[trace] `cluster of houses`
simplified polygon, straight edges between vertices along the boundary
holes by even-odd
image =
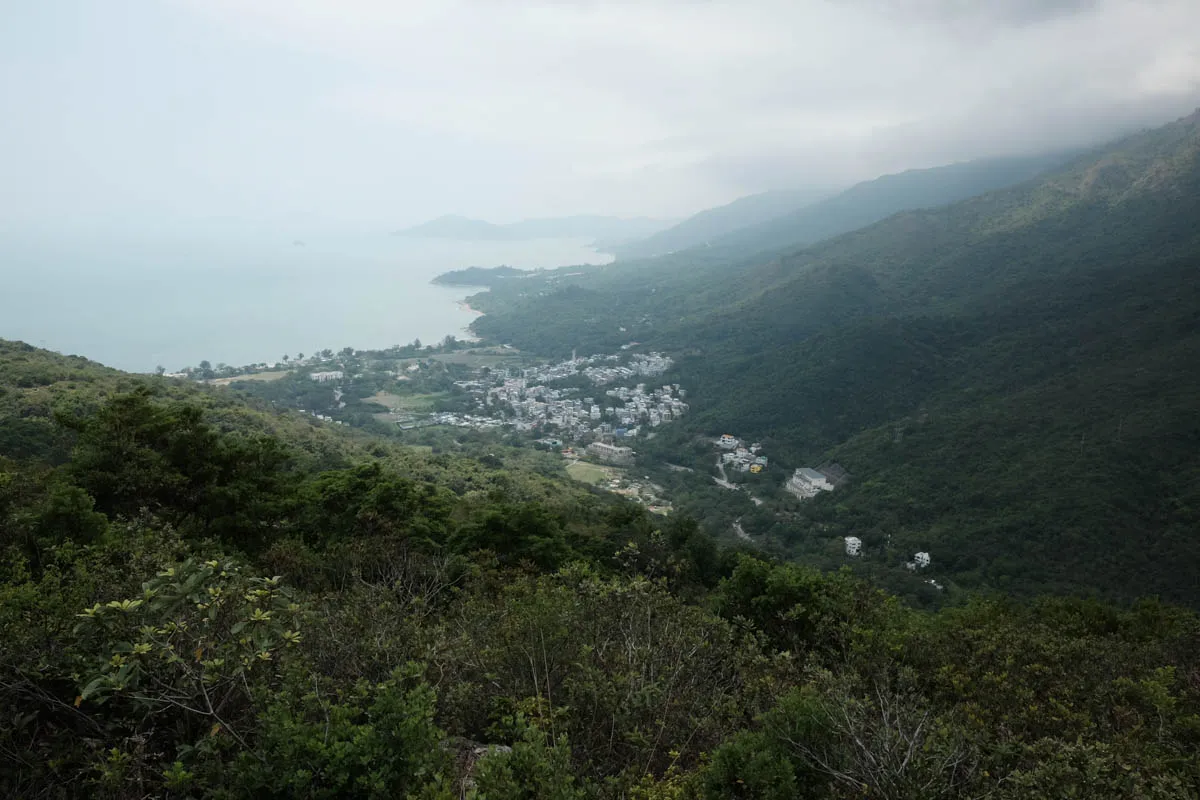
[[[650,512],[664,515],[670,513],[672,509],[672,503],[660,495],[663,488],[647,481],[632,480],[626,477],[615,476],[600,486],[606,490],[625,497],[646,507]]]
[[[308,415],[320,421],[324,422],[333,423],[337,425],[343,425],[344,423],[339,420],[335,420],[330,416],[322,414],[316,411],[309,411],[305,409],[299,409],[299,413]]]
[[[656,352],[646,354],[636,354],[629,356],[610,354],[596,354],[585,357],[573,357],[567,361],[530,367],[520,370],[519,376],[533,385],[571,378],[581,373],[593,384],[601,386],[642,377],[654,377],[664,374],[674,363],[673,359]],[[620,363],[623,358],[626,363]]]
[[[665,373],[674,363],[672,359],[659,353],[651,353],[647,355],[634,355],[626,365],[610,366],[587,366],[581,371],[591,382],[598,386],[632,379],[639,376],[656,377]],[[608,361],[616,361],[619,356],[591,357]]]
[[[484,416],[447,412],[438,412],[430,415],[426,424],[442,425],[465,428],[479,429],[498,428],[504,424],[501,420]],[[424,427],[411,424],[407,426],[401,424],[401,428],[412,427]]]
[[[595,436],[607,439],[635,438],[647,426],[653,428],[677,419],[687,413],[689,406],[683,399],[685,392],[677,383],[649,389],[644,383],[607,389],[603,397],[581,396],[578,388],[552,388],[546,382],[578,374],[578,364],[588,363],[588,359],[574,359],[569,362],[525,369],[516,377],[509,373],[456,384],[477,396],[480,407],[491,417],[503,419],[521,432],[550,427],[557,428],[560,434],[572,439]],[[670,359],[652,353],[652,356],[635,356],[628,366],[604,367],[600,383],[610,382],[616,370],[623,377],[630,377],[645,371],[664,371],[671,363]],[[594,356],[590,359],[619,358],[615,356]],[[582,371],[592,379],[589,367]]]
[[[624,427],[627,431],[643,423],[655,427],[682,417],[689,409],[689,405],[682,399],[687,393],[677,384],[665,384],[659,388],[647,390],[646,384],[640,383],[631,388],[622,387],[606,390],[605,395],[612,401],[611,413],[617,428]]]
[[[520,369],[519,376],[531,385],[565,379],[574,377],[580,370],[581,363],[586,363],[586,360],[572,359],[568,361],[552,364],[541,365]]]
[[[323,371],[310,373],[311,380],[320,383],[339,381],[343,380],[345,376],[344,371],[338,370],[332,371]]]
[[[723,451],[720,456],[721,464],[725,467],[755,474],[763,472],[768,467],[768,457],[762,453],[762,443],[745,444],[738,438],[730,434],[722,434],[716,441],[717,447]]]
[[[530,431],[538,427],[557,427],[567,436],[575,437],[590,430],[602,420],[602,410],[592,397],[576,398],[570,397],[576,390],[560,390],[541,385],[529,385],[526,378],[508,378],[499,386],[488,389],[484,405],[495,418],[512,417],[509,421],[518,431]]]

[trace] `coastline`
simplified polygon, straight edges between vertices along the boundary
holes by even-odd
[[[470,306],[468,302],[464,298],[464,300],[457,301],[457,306],[464,311],[479,316],[483,316],[484,312],[477,310]]]

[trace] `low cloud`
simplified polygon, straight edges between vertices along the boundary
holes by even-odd
[[[157,185],[155,174],[137,174],[138,155],[196,192],[188,208],[221,199],[248,214],[267,206],[351,218],[388,217],[398,223],[453,211],[501,220],[548,213],[593,212],[681,215],[744,193],[807,183],[824,186],[952,160],[1082,145],[1181,115],[1200,104],[1200,5],[1193,0],[827,0],[749,0],[535,3],[518,0],[257,0],[195,0],[130,33],[133,49],[162,47],[173,62],[160,78],[50,84],[45,91],[84,87],[135,118],[146,109],[136,94],[216,75],[202,114],[164,115],[109,147],[139,190],[128,197],[134,205]],[[78,106],[67,113],[45,108],[17,123],[23,142],[38,143],[37,126],[87,122]],[[207,167],[201,177],[158,142],[163,137],[186,143],[187,157]],[[85,66],[104,30],[73,50],[54,54]],[[41,19],[38,34],[52,41],[53,23]]]

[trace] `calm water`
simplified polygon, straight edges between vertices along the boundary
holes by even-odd
[[[449,334],[460,335],[475,316],[457,304],[471,291],[431,286],[431,278],[451,268],[505,264],[526,268],[607,261],[578,240],[469,243],[407,239],[374,234],[306,237],[302,245],[287,237],[234,236],[128,240],[95,238],[60,242],[0,235],[0,338],[16,339],[65,353],[76,353],[127,371],[151,371],[159,364],[172,371],[206,360],[241,365],[328,348],[381,348],[414,340],[432,344]]]

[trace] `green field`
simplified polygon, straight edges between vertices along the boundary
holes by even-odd
[[[443,399],[449,395],[445,392],[425,394],[399,395],[385,392],[379,392],[365,400],[383,406],[394,412],[414,412],[431,411],[438,400]]]
[[[569,463],[566,467],[566,471],[572,479],[592,485],[598,485],[607,481],[616,475],[617,471],[612,468],[579,461]]]

